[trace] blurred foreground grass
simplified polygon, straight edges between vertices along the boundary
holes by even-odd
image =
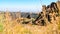
[[[4,14],[0,14],[0,34],[4,33],[3,32],[3,23],[4,19],[2,18],[4,18]]]
[[[58,31],[60,31],[60,20],[59,23],[58,22],[57,26],[54,24],[48,24],[48,26],[41,26],[35,25],[23,24],[19,24],[18,22],[12,21],[6,21],[3,13],[2,15],[1,13],[0,18],[0,34],[60,34]],[[58,30],[57,28],[58,25]],[[26,19],[26,21],[27,21],[27,20]]]
[[[1,22],[0,25],[0,32],[3,32],[3,26]]]

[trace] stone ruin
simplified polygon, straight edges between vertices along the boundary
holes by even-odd
[[[39,13],[39,15],[33,23],[34,24],[43,26],[50,23],[56,22],[57,19],[56,19],[60,14],[60,6],[59,8],[60,4],[60,1],[56,2],[57,3],[53,2],[49,5],[48,6],[44,5],[42,7],[42,12]]]

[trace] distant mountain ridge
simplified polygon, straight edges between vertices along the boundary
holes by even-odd
[[[13,17],[11,18],[15,18],[15,19],[19,17],[21,17],[26,18],[29,14],[31,18],[37,18],[38,14],[37,13],[33,13],[23,12],[7,12],[11,14],[9,15]],[[6,12],[4,12],[0,11],[1,14],[6,14]],[[18,15],[17,16],[17,14],[18,14]]]

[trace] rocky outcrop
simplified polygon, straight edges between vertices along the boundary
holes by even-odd
[[[43,26],[49,23],[51,23],[56,22],[56,18],[60,15],[60,6],[59,8],[60,4],[60,1],[56,2],[57,3],[53,2],[49,5],[47,6],[43,5],[42,8],[42,12],[39,13],[39,15],[33,23],[34,24],[39,25],[43,25]]]

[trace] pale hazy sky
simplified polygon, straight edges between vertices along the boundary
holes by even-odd
[[[41,0],[41,1],[40,0],[0,0],[0,10],[18,11],[21,10],[21,11],[33,11],[34,12],[34,11],[38,11],[41,10],[41,7],[44,4],[44,5],[47,5],[50,4],[51,2],[56,2],[57,0]],[[41,2],[41,1],[43,1]],[[42,5],[41,5],[42,4]]]

